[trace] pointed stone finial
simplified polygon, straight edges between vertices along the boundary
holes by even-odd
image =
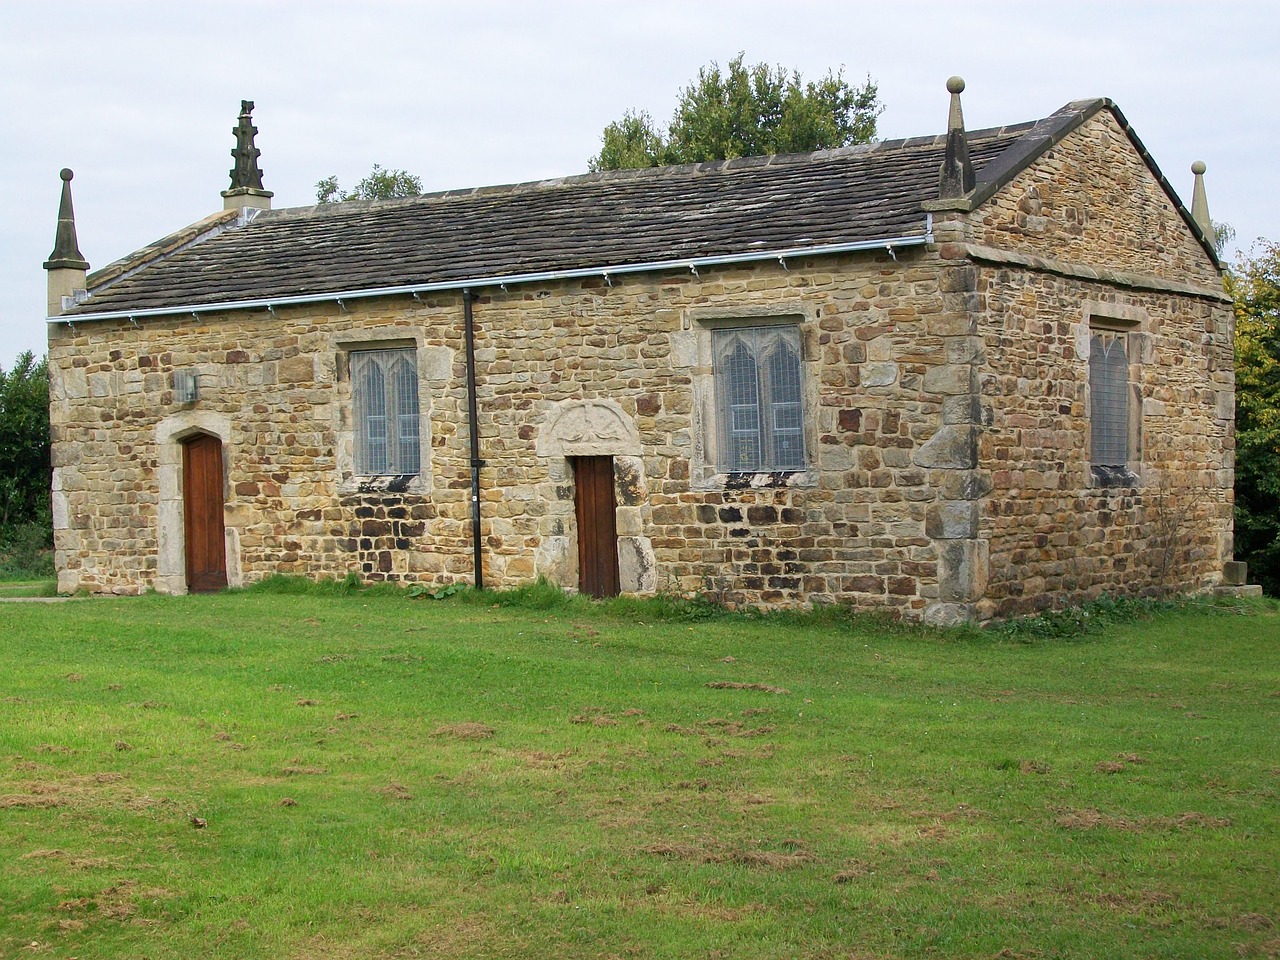
[[[77,293],[83,293],[86,287],[86,278],[89,265],[79,250],[75,222],[70,183],[74,175],[70,169],[63,168],[60,173],[62,185],[54,248],[48,259],[43,265],[47,272],[47,316],[58,316],[66,307],[66,301],[73,302]]]
[[[236,163],[230,171],[231,187],[222,193],[224,200],[224,209],[236,209],[246,207],[270,210],[270,198],[274,195],[263,188],[262,173],[258,162],[261,152],[256,146],[254,140],[258,129],[252,122],[253,101],[243,100],[237,125],[232,131],[236,138],[236,146],[231,152]]]
[[[946,87],[951,96],[948,122],[946,150],[939,181],[939,199],[948,199],[961,197],[973,190],[976,181],[974,171],[970,160],[960,98],[960,94],[965,88],[965,81],[956,75],[947,80]]]
[[[1207,168],[1205,162],[1197,160],[1191,166],[1191,170],[1194,175],[1193,195],[1191,212],[1192,218],[1200,227],[1206,239],[1213,243],[1215,236],[1215,232],[1210,216],[1203,176]]]
[[[232,190],[245,187],[263,189],[262,174],[258,164],[260,153],[254,141],[258,128],[252,124],[253,101],[242,101],[237,125],[232,131],[236,138],[236,146],[231,153],[236,163],[230,172]]]
[[[60,171],[62,186],[54,249],[44,264],[45,270],[64,269],[88,270],[89,265],[84,259],[78,248],[71,189],[70,183],[74,175],[72,170],[65,168]]]

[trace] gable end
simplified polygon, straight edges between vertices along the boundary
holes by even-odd
[[[1052,148],[1102,110],[1109,110],[1136,151],[1204,251],[1215,268],[1221,271],[1222,265],[1211,237],[1206,236],[1116,104],[1107,97],[1089,100],[1073,101],[1038,123],[980,171],[975,188],[964,200],[964,209],[973,210],[987,201]]]

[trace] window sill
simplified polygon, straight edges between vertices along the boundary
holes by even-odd
[[[1135,488],[1139,486],[1141,482],[1140,477],[1127,467],[1114,466],[1092,465],[1090,469],[1091,477],[1091,486],[1104,489]]]
[[[345,476],[339,486],[339,493],[344,494],[423,494],[430,492],[428,484],[421,474],[389,476]]]
[[[773,489],[796,487],[816,487],[818,483],[818,476],[815,470],[810,469],[732,473],[718,472],[708,469],[691,485],[691,489],[703,491],[722,490]]]

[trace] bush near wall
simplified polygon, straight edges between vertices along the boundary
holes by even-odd
[[[52,528],[49,490],[51,479],[47,365],[44,358],[37,359],[28,351],[18,356],[13,367],[7,371],[0,366],[0,575],[8,578],[24,576],[40,577],[52,574]]]
[[[1260,239],[1249,255],[1242,255],[1227,276],[1227,289],[1236,302],[1236,408],[1237,448],[1235,494],[1235,556],[1249,563],[1251,579],[1272,596],[1280,595],[1280,244]]]

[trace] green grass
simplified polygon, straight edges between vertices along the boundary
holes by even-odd
[[[1146,606],[1092,613],[1072,632],[1053,620],[992,633],[919,631],[841,615],[732,617],[695,600],[620,601],[605,607],[536,587],[510,595],[461,594],[438,602],[336,583],[311,589],[280,580],[251,591],[187,598],[148,597],[0,607],[0,955],[75,957],[910,957],[1267,957],[1280,951],[1280,615],[1275,604]]]
[[[55,580],[32,579],[22,579],[10,581],[0,580],[0,599],[11,598],[52,597],[57,595],[57,586]]]

